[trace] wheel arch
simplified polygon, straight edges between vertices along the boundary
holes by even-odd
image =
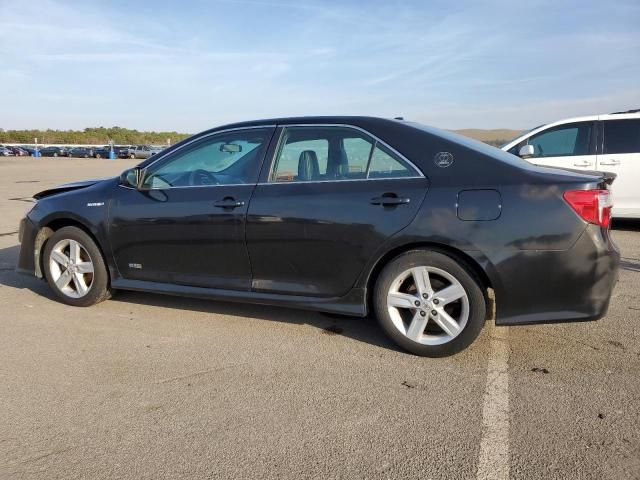
[[[44,278],[43,269],[43,257],[42,253],[49,238],[58,230],[65,227],[74,227],[78,228],[88,235],[93,240],[101,254],[105,263],[108,267],[107,257],[103,248],[99,240],[89,227],[77,219],[68,217],[58,217],[50,220],[43,225],[37,232],[34,243],[35,268],[37,277]],[[111,280],[110,269],[106,268],[109,278],[109,283]]]
[[[477,279],[480,283],[482,289],[486,300],[489,300],[488,289],[494,289],[493,284],[487,273],[475,259],[463,251],[451,246],[434,242],[413,242],[392,248],[379,258],[371,270],[366,282],[366,294],[365,298],[367,311],[372,311],[373,293],[375,290],[375,284],[381,272],[385,266],[399,256],[409,251],[416,250],[427,250],[439,252],[450,257],[466,266]]]

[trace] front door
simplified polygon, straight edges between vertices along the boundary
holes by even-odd
[[[616,173],[617,177],[612,185],[613,200],[614,202],[613,215],[640,218],[640,119],[622,119],[620,120],[606,120],[602,122],[604,135],[602,153],[598,155],[598,170]]]
[[[116,264],[120,274],[125,279],[172,283],[193,286],[242,290],[250,290],[251,270],[245,242],[245,225],[247,209],[267,146],[273,133],[273,128],[240,129],[206,135],[189,143],[152,163],[145,170],[141,189],[121,188],[110,206],[110,236]]]
[[[270,168],[265,170],[252,198],[247,219],[247,243],[253,270],[253,286],[254,291],[321,297],[340,297],[349,292],[368,261],[388,238],[409,224],[416,214],[425,196],[428,183],[420,171],[387,146],[359,130],[341,126],[293,126],[284,128]]]

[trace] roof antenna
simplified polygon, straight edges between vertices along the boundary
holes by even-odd
[[[395,120],[399,120],[403,121],[404,119],[404,117],[400,117],[401,116],[397,117],[394,117]]]

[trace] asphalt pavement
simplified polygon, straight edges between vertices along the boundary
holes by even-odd
[[[557,478],[604,479],[640,478],[640,222],[615,222],[613,234],[624,259],[608,316],[597,322],[496,328],[490,320],[478,340],[466,351],[445,359],[420,358],[401,351],[388,341],[372,319],[335,317],[290,309],[123,292],[92,308],[74,308],[59,303],[43,281],[15,273],[18,250],[18,223],[36,192],[63,182],[116,175],[135,162],[127,160],[0,158],[0,479],[147,479],[460,478]]]

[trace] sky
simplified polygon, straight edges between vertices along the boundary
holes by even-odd
[[[0,0],[0,129],[44,128],[63,129],[118,126],[143,130],[173,130],[192,133],[226,123],[261,118],[306,115],[352,115],[397,116],[443,128],[527,128],[566,117],[640,108],[640,0],[524,1],[454,1],[178,0],[116,1],[35,0]]]

